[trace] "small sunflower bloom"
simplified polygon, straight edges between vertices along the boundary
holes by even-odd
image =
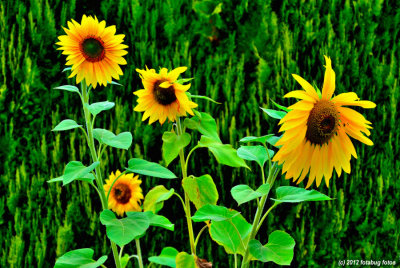
[[[133,173],[129,173],[121,176],[114,184],[110,192],[108,200],[108,207],[112,210],[118,214],[116,215],[123,216],[124,212],[135,211],[141,211],[141,206],[140,208],[141,201],[144,197],[140,185],[143,182],[137,178],[139,178],[138,174],[135,177]],[[117,177],[122,173],[118,170],[114,173],[112,172],[109,177],[106,181],[104,188],[106,195],[109,191],[112,184]]]
[[[72,19],[72,22],[68,21],[68,28],[63,28],[67,35],[62,35],[57,38],[61,40],[55,44],[62,46],[56,50],[63,50],[62,54],[68,55],[66,65],[71,67],[72,72],[69,78],[76,76],[76,84],[80,83],[84,78],[88,87],[91,84],[95,89],[97,84],[104,85],[111,82],[113,78],[119,81],[119,76],[124,75],[119,65],[124,65],[128,63],[122,56],[126,55],[128,46],[121,43],[126,35],[115,35],[117,27],[113,26],[106,27],[106,23],[103,19],[100,23],[96,17],[83,15],[81,24]]]
[[[285,131],[281,138],[276,144],[282,146],[272,160],[282,164],[282,173],[286,172],[285,179],[291,178],[299,184],[308,175],[308,181],[306,188],[310,187],[315,180],[318,188],[323,177],[328,188],[334,168],[340,178],[342,169],[349,174],[351,170],[350,165],[351,156],[357,159],[357,154],[349,136],[371,146],[373,142],[364,135],[370,136],[371,123],[356,111],[344,106],[359,106],[363,108],[373,108],[377,105],[370,101],[360,100],[355,92],[342,93],[332,98],[335,88],[335,73],[331,65],[331,59],[325,56],[326,68],[321,97],[307,81],[293,73],[294,78],[305,90],[297,90],[290,92],[283,97],[301,99],[296,103],[289,107],[290,111],[280,121],[280,132]]]
[[[188,67],[179,67],[169,72],[166,68],[161,68],[160,73],[156,73],[154,69],[148,69],[146,66],[146,70],[136,69],[136,70],[140,75],[144,88],[133,93],[138,96],[137,105],[134,109],[134,111],[143,112],[142,121],[143,121],[149,118],[149,125],[158,120],[162,124],[167,120],[174,122],[178,116],[186,116],[187,114],[194,115],[192,109],[197,107],[197,104],[189,100],[189,99],[185,92],[190,88],[191,84],[182,85],[176,81],[180,74],[186,71]]]

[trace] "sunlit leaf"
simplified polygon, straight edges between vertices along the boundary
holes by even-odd
[[[182,182],[182,185],[185,191],[188,195],[190,200],[194,203],[197,209],[198,209],[207,204],[216,204],[219,197],[216,187],[215,183],[210,175],[202,175],[204,176],[196,177],[192,176],[184,178]]]
[[[162,149],[162,154],[167,166],[178,156],[180,151],[188,145],[189,145],[191,139],[191,135],[187,133],[183,133],[182,135],[177,135],[175,134],[177,133],[165,131],[162,137],[163,142]]]
[[[267,183],[262,185],[255,191],[252,189],[247,185],[238,185],[232,188],[231,191],[232,197],[237,201],[238,205],[240,205],[247,202],[263,196],[268,194],[270,189],[270,185]]]
[[[173,173],[168,169],[156,163],[137,158],[133,158],[128,161],[128,166],[127,170],[134,173],[144,175],[155,177],[168,179],[172,179],[177,178],[175,174]]]
[[[70,251],[58,258],[55,264],[54,268],[70,268],[74,267],[89,268],[93,268],[100,267],[107,260],[107,256],[103,256],[98,259],[97,261],[93,260],[94,250],[90,248],[81,248],[83,249],[78,249]]]
[[[331,200],[333,199],[315,190],[307,190],[303,188],[296,187],[290,186],[281,186],[276,189],[276,193],[277,197],[276,199],[270,198],[273,200],[280,203],[286,202],[289,203],[294,203],[306,201],[324,201]]]
[[[77,128],[82,127],[82,125],[78,125],[75,121],[70,119],[67,119],[62,121],[51,131],[63,131]]]
[[[77,161],[71,161],[66,165],[63,176],[63,185],[66,185],[75,180],[79,178],[83,178],[89,173],[95,169],[100,163],[99,161],[93,163],[89,166],[88,167],[84,166],[81,162]]]
[[[174,193],[174,189],[172,188],[168,190],[162,185],[157,185],[149,191],[146,195],[144,199],[143,206],[144,211],[152,211],[153,213],[157,213],[163,206],[163,202],[171,197]]]
[[[222,206],[213,205],[207,204],[209,205],[205,205],[196,211],[196,213],[192,216],[192,220],[195,222],[200,222],[209,220],[216,221],[224,221],[232,218],[240,214],[239,212],[232,210]]]
[[[157,264],[164,265],[166,266],[175,268],[176,266],[176,257],[178,254],[179,253],[175,248],[171,247],[166,247],[164,248],[163,248],[159,256],[153,256],[148,258],[149,261],[154,263]]]

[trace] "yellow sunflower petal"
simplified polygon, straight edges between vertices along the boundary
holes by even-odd
[[[317,100],[319,99],[319,97],[313,86],[306,81],[306,80],[299,76],[295,74],[292,74],[293,78],[298,82],[307,93],[308,94],[314,99]]]
[[[326,69],[324,78],[324,82],[322,92],[322,99],[324,100],[330,100],[335,90],[335,73],[332,68],[331,64],[331,60],[329,57],[325,56],[324,56],[326,63]]]
[[[301,90],[295,90],[290,92],[285,95],[284,94],[284,98],[296,98],[312,102],[316,102],[316,99],[315,99],[309,94],[305,91]]]

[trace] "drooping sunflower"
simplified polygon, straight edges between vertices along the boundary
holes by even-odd
[[[115,35],[117,27],[113,26],[106,27],[106,23],[104,20],[100,22],[94,17],[83,15],[81,24],[72,19],[72,23],[68,21],[68,28],[63,28],[67,35],[63,35],[58,37],[60,41],[55,44],[62,46],[57,50],[63,50],[62,54],[68,55],[66,65],[72,65],[72,72],[69,78],[76,76],[76,84],[80,83],[84,78],[88,87],[90,85],[96,88],[97,84],[104,85],[111,82],[113,78],[117,80],[123,73],[119,65],[124,65],[128,63],[122,56],[126,55],[128,46],[122,44],[125,34]]]
[[[144,88],[133,93],[139,97],[137,101],[138,105],[134,109],[134,111],[144,112],[142,119],[143,121],[150,117],[149,125],[158,120],[162,124],[168,119],[173,122],[176,120],[177,116],[186,116],[186,113],[193,115],[192,109],[198,106],[197,104],[189,100],[185,92],[190,88],[191,84],[184,85],[176,82],[179,75],[187,70],[187,67],[179,67],[169,72],[166,68],[161,68],[160,73],[156,73],[154,69],[149,70],[146,66],[146,70],[135,69],[140,75]]]
[[[124,213],[130,211],[141,211],[141,206],[140,208],[141,200],[144,198],[142,192],[140,185],[142,181],[138,179],[140,177],[138,175],[134,176],[135,174],[131,173],[122,175],[114,184],[111,190],[108,201],[108,207],[115,212],[120,216],[123,216]],[[118,169],[115,173],[115,175],[112,171],[104,186],[105,193],[107,194],[111,186],[114,181],[121,173]]]
[[[357,159],[357,154],[349,136],[371,146],[373,142],[364,135],[370,136],[371,123],[356,111],[344,106],[359,106],[365,108],[372,108],[376,107],[375,103],[359,99],[356,93],[350,92],[340,94],[332,98],[335,88],[335,73],[331,65],[331,59],[325,56],[326,66],[322,94],[318,94],[310,84],[298,75],[293,74],[294,79],[301,85],[304,90],[297,90],[290,92],[283,97],[301,99],[296,103],[289,107],[290,111],[280,121],[281,127],[279,132],[286,131],[276,145],[283,145],[272,160],[284,165],[281,172],[286,174],[285,179],[293,178],[298,184],[303,181],[307,174],[309,178],[306,188],[310,187],[315,179],[318,188],[324,176],[326,184],[329,188],[329,183],[334,167],[339,178],[343,169],[347,173],[351,172],[350,164],[351,156]]]

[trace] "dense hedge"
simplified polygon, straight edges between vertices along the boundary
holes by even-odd
[[[290,101],[281,99],[285,93],[299,87],[291,76],[293,72],[322,87],[324,55],[331,56],[336,76],[336,94],[354,90],[361,98],[374,101],[378,108],[362,112],[373,122],[372,139],[376,145],[369,147],[355,141],[358,158],[351,161],[353,172],[338,179],[335,175],[329,189],[323,184],[318,190],[336,199],[328,202],[280,206],[272,213],[259,237],[264,243],[269,231],[279,228],[291,234],[296,240],[294,267],[335,267],[341,259],[395,260],[399,262],[400,205],[399,117],[396,112],[400,97],[399,76],[400,4],[390,0],[360,1],[293,1],[289,0],[159,1],[91,1],[33,0],[29,1],[1,1],[0,6],[1,65],[0,112],[0,267],[50,267],[56,258],[72,248],[93,247],[97,255],[110,253],[98,215],[101,207],[96,195],[86,184],[73,183],[64,188],[57,184],[48,185],[46,181],[61,174],[66,163],[71,160],[90,161],[80,132],[56,133],[50,131],[61,119],[70,118],[83,123],[78,97],[52,89],[58,85],[72,83],[62,72],[66,58],[56,49],[57,35],[65,34],[62,29],[72,17],[79,21],[83,14],[94,15],[117,27],[117,33],[124,33],[129,52],[121,83],[124,87],[95,88],[92,100],[97,101],[107,100],[116,102],[116,108],[98,118],[96,125],[116,132],[131,131],[135,140],[129,151],[110,149],[104,160],[104,174],[123,168],[130,157],[141,157],[156,162],[161,161],[161,134],[168,127],[155,124],[149,126],[141,122],[141,114],[132,111],[137,99],[132,92],[142,87],[135,68],[189,66],[184,77],[194,77],[191,92],[207,95],[222,103],[217,105],[198,100],[200,110],[209,112],[216,118],[222,141],[238,147],[238,139],[247,135],[263,135],[277,131],[277,122],[266,117],[258,107],[271,107],[269,98],[288,105]],[[206,150],[198,150],[189,169],[196,175],[211,173],[220,193],[220,204],[236,207],[228,191],[233,186],[242,183],[255,184],[260,175],[246,170],[219,166]],[[180,215],[177,219],[168,216],[176,225],[176,232],[162,231],[150,232],[142,242],[145,257],[158,254],[165,245],[188,251],[187,234],[182,211],[177,200],[169,200],[161,212],[165,215]],[[215,267],[230,267],[232,261],[218,245],[203,236],[199,246],[199,255],[213,262]],[[142,177],[144,192],[160,182],[181,192],[180,181],[168,182]],[[244,213],[248,220],[255,212],[253,206]],[[178,161],[171,163],[178,175]],[[290,183],[282,178],[277,184],[286,185]],[[111,254],[107,264],[112,265]],[[133,246],[126,251],[134,252]]]

